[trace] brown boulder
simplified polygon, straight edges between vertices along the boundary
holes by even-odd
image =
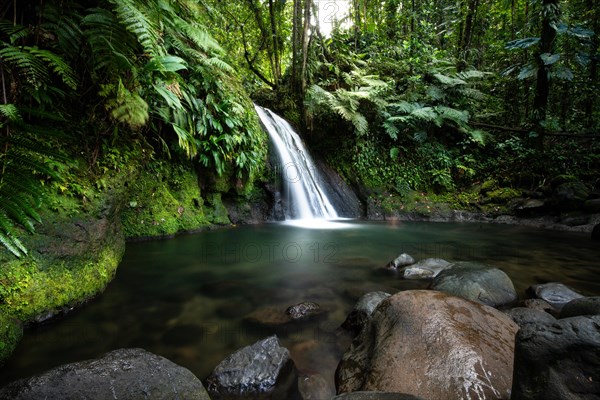
[[[336,385],[338,393],[361,391],[399,392],[433,400],[441,400],[465,398],[476,399],[509,399],[512,382],[514,340],[518,327],[508,316],[490,307],[435,291],[414,290],[401,292],[382,301],[373,314],[371,322],[359,334],[343,357],[336,372]]]

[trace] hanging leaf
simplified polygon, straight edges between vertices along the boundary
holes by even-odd
[[[583,39],[587,39],[591,38],[595,33],[591,30],[580,26],[576,26],[568,30],[568,34],[575,37]]]
[[[533,77],[537,74],[538,70],[537,66],[533,64],[526,64],[520,71],[518,77],[519,80],[522,80],[527,79]]]
[[[569,81],[572,81],[574,77],[573,72],[568,68],[564,66],[561,66],[555,70],[551,72],[551,77],[553,77],[557,79]]]
[[[523,49],[528,48],[538,43],[539,43],[540,39],[539,37],[530,37],[528,38],[520,39],[508,42],[505,46],[505,48],[509,50],[518,49]]]
[[[544,65],[551,65],[558,61],[560,58],[560,54],[555,54],[551,55],[550,53],[544,53],[540,55],[541,60],[544,62]]]

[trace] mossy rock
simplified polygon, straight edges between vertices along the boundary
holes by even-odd
[[[16,320],[1,312],[0,313],[0,365],[12,354],[23,334],[23,329],[21,324]]]
[[[554,189],[565,183],[574,182],[578,180],[575,176],[567,174],[560,174],[562,175],[555,176],[551,181],[551,187]]]
[[[521,192],[515,189],[509,188],[501,188],[494,190],[487,193],[487,197],[491,203],[498,204],[505,204],[512,200],[521,196]]]
[[[498,183],[495,179],[491,179],[483,182],[480,187],[480,193],[483,194],[496,190],[498,187]]]

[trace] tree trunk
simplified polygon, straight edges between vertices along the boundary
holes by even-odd
[[[280,55],[281,53],[279,47],[279,36],[277,26],[276,11],[273,0],[269,0],[269,11],[271,28],[273,60],[273,69],[274,81],[277,85],[281,79],[282,73],[281,75]]]
[[[458,70],[460,71],[465,69],[468,63],[468,55],[471,45],[473,33],[474,25],[474,21],[476,16],[478,4],[478,0],[469,0],[468,4],[467,13],[465,18],[464,29],[463,37],[460,43],[461,43],[460,51],[461,55],[459,62]]]
[[[585,103],[585,111],[587,127],[591,129],[594,125],[594,113],[597,95],[598,75],[598,59],[597,55],[600,48],[600,42],[599,38],[600,32],[600,25],[598,8],[594,8],[594,6],[598,7],[598,0],[588,0],[587,5],[589,10],[593,10],[592,18],[594,22],[593,27],[595,34],[592,38],[592,47],[590,51],[592,57],[590,63],[589,76],[588,93],[587,100]]]
[[[535,95],[533,109],[533,122],[538,132],[538,139],[537,144],[539,149],[543,149],[543,143],[545,130],[542,123],[546,120],[548,105],[548,100],[550,92],[549,69],[542,60],[541,55],[547,53],[552,53],[554,42],[556,38],[556,32],[552,25],[558,21],[559,13],[559,0],[543,0],[543,12],[542,29],[540,41],[539,51],[536,57],[538,68]]]

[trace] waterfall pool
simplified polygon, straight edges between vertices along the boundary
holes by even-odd
[[[385,223],[341,221],[334,228],[308,229],[284,223],[234,227],[178,237],[172,240],[130,243],[116,277],[103,295],[61,320],[27,331],[16,352],[0,371],[0,385],[69,362],[97,357],[110,350],[125,347],[140,347],[161,355],[189,369],[203,380],[223,358],[235,350],[276,332],[284,346],[289,348],[301,374],[321,376],[329,389],[333,388],[333,373],[348,341],[334,334],[360,295],[373,290],[395,291],[428,287],[428,282],[403,280],[383,269],[386,263],[403,251],[418,259],[437,256],[449,260],[474,260],[502,268],[512,279],[521,298],[528,285],[552,281],[562,282],[588,295],[600,295],[600,248],[585,234],[539,230],[519,226],[447,223]],[[247,322],[244,316],[261,309],[268,318],[269,306],[281,309],[305,300],[318,302],[328,312],[316,320],[273,328]]]

